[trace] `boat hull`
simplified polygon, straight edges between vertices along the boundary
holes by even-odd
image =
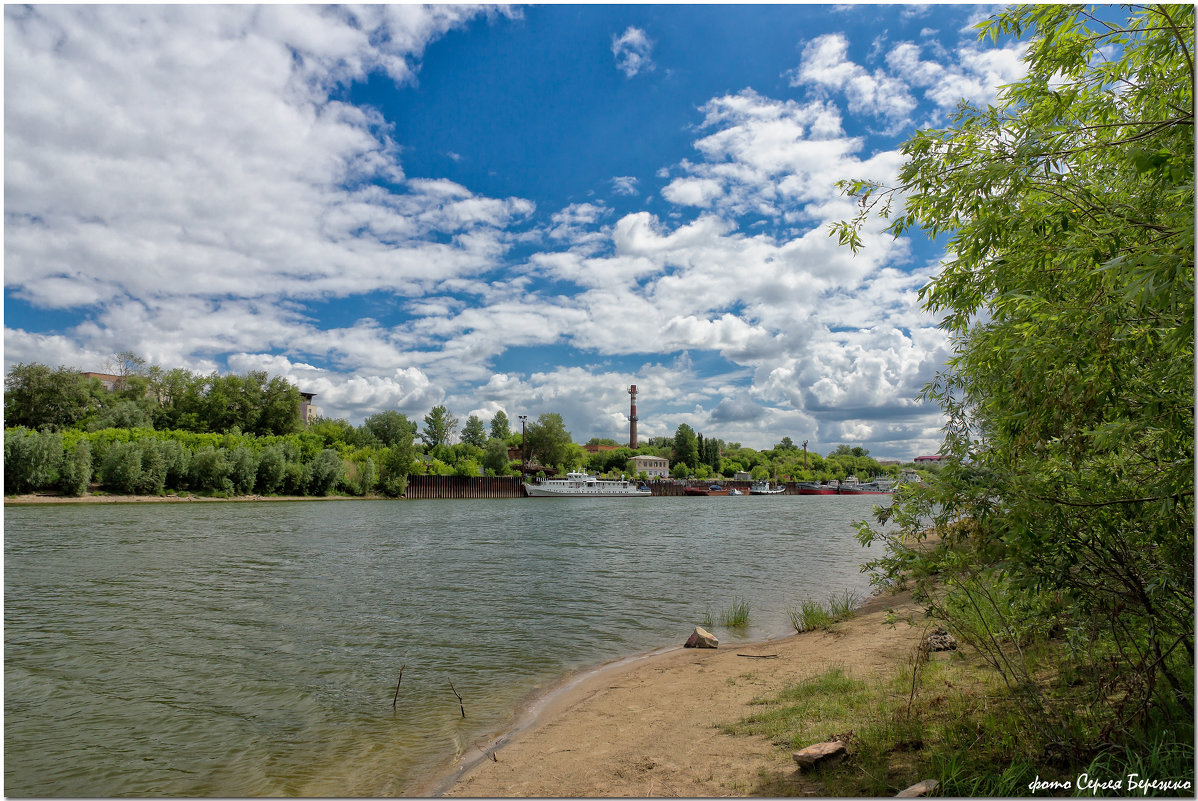
[[[530,497],[586,497],[619,498],[652,497],[652,492],[639,490],[635,488],[621,489],[613,489],[559,488],[525,484],[525,492]]]

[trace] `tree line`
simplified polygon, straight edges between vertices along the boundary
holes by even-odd
[[[544,474],[577,469],[612,477],[635,474],[633,456],[652,455],[670,459],[674,478],[729,478],[746,471],[755,479],[824,480],[897,471],[883,467],[861,447],[840,446],[826,457],[800,451],[787,436],[773,449],[758,451],[697,433],[683,423],[672,437],[654,437],[634,450],[605,438],[586,443],[613,447],[589,450],[575,442],[559,413],[544,413],[515,432],[506,413],[499,409],[488,422],[473,414],[463,424],[444,405],[437,405],[417,423],[395,409],[376,413],[357,426],[343,419],[319,418],[307,424],[299,416],[301,393],[288,380],[257,371],[241,375],[195,374],[182,369],[164,370],[127,351],[114,356],[112,388],[70,367],[20,363],[11,368],[5,378],[5,494],[55,490],[77,497],[94,484],[107,493],[146,494],[185,491],[222,495],[403,495],[409,474],[520,476],[523,467]]]

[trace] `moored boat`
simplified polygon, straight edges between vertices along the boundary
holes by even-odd
[[[796,485],[796,492],[801,495],[833,495],[838,494],[839,485],[837,481],[833,480],[826,484],[822,484],[814,482],[802,482]]]
[[[688,486],[684,488],[684,494],[698,496],[726,496],[731,494],[731,490],[723,487],[718,484],[712,484],[706,487],[702,487]]]
[[[869,482],[861,483],[854,477],[850,476],[851,482],[847,480],[840,486],[840,494],[859,495],[893,494],[893,487],[890,480],[883,477],[875,477]]]
[[[755,495],[764,495],[781,494],[785,492],[785,487],[771,485],[770,481],[754,481],[750,487],[750,494]]]
[[[652,491],[646,486],[637,486],[633,481],[623,480],[600,479],[583,472],[569,472],[565,478],[546,479],[534,484],[524,483],[526,494],[531,497],[651,497]]]

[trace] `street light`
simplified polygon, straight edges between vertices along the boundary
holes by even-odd
[[[527,418],[527,415],[519,415],[519,419],[521,420],[522,432],[522,446],[521,473],[522,481],[526,474],[526,456],[525,433],[525,422]]]

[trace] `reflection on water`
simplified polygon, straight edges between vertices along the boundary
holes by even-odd
[[[716,631],[722,639],[758,639],[786,632],[787,608],[846,588],[865,593],[868,582],[856,567],[866,555],[853,539],[852,521],[867,518],[876,499],[858,497],[749,496],[738,498],[697,498],[267,503],[9,507],[5,511],[5,794],[44,796],[398,795],[511,721],[520,701],[570,670],[682,640],[709,610],[714,617],[738,595],[752,605],[753,625],[742,632]],[[392,709],[397,678],[405,665],[399,698]],[[465,720],[449,682],[463,697]]]

